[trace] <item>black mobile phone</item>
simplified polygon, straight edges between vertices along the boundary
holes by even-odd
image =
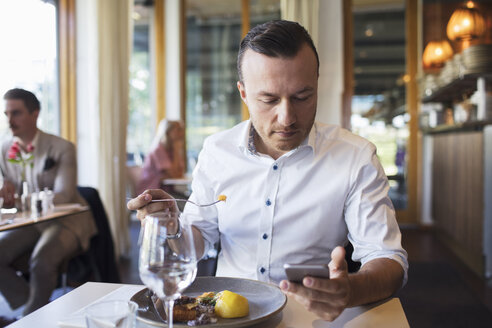
[[[295,282],[300,284],[305,276],[309,276],[321,278],[329,278],[330,276],[329,272],[329,268],[327,264],[284,264],[284,269],[287,277],[289,281]]]

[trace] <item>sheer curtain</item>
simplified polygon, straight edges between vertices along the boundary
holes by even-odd
[[[281,0],[281,17],[286,20],[295,21],[304,26],[311,36],[315,45],[318,45],[319,12],[319,0]]]
[[[100,121],[99,166],[99,190],[107,211],[115,244],[115,251],[117,256],[127,253],[129,247],[128,214],[126,207],[126,195],[125,191],[126,183],[125,165],[126,161],[126,136],[128,116],[129,94],[129,65],[132,42],[131,44],[133,28],[131,18],[133,0],[105,0],[98,2],[98,48],[99,84],[98,89]]]

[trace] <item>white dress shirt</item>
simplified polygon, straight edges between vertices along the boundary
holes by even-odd
[[[246,120],[231,129],[216,134],[206,139],[193,175],[191,200],[200,203],[208,203],[216,200],[220,194],[227,195],[227,200],[211,207],[199,208],[191,204],[186,205],[183,218],[200,229],[205,241],[206,251],[221,239],[221,251],[218,257],[217,276],[226,276],[246,278],[277,283],[285,277],[283,263],[330,263],[331,251],[338,245],[345,246],[349,239],[354,247],[353,260],[365,263],[376,258],[390,258],[401,264],[407,277],[407,254],[401,246],[401,234],[395,218],[395,212],[388,194],[389,187],[386,176],[376,156],[376,148],[372,143],[337,126],[315,123],[308,137],[300,146],[275,160],[268,156],[254,152],[248,146],[251,124]]]

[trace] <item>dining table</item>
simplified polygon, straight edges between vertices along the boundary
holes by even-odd
[[[255,324],[249,327],[256,328],[340,328],[368,327],[387,328],[408,328],[409,324],[399,299],[392,297],[372,304],[345,309],[339,317],[332,322],[322,320],[312,313],[307,311],[303,306],[291,297],[287,297],[287,302],[284,308],[261,322]],[[84,311],[87,306],[97,302],[111,300],[129,300],[144,289],[145,285],[138,285],[92,282],[88,282],[60,297],[32,313],[13,323],[9,327],[14,328],[27,327],[50,328],[54,327],[67,328],[85,327]],[[137,318],[136,328],[148,328],[156,326]]]
[[[161,180],[161,187],[165,190],[170,190],[181,194],[187,197],[191,194],[191,186],[192,178],[187,176],[186,176],[182,178],[165,178]]]
[[[83,205],[76,203],[67,203],[65,204],[58,204],[54,206],[54,208],[44,213],[39,214],[31,211],[18,211],[15,209],[1,209],[0,226],[0,231],[3,231],[22,227],[48,221],[55,219],[59,219],[91,210],[89,206]]]

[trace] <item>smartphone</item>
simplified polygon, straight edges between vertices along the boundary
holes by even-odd
[[[309,276],[321,278],[330,278],[328,264],[284,264],[284,269],[287,277],[289,281],[295,282],[300,284],[305,276]]]

